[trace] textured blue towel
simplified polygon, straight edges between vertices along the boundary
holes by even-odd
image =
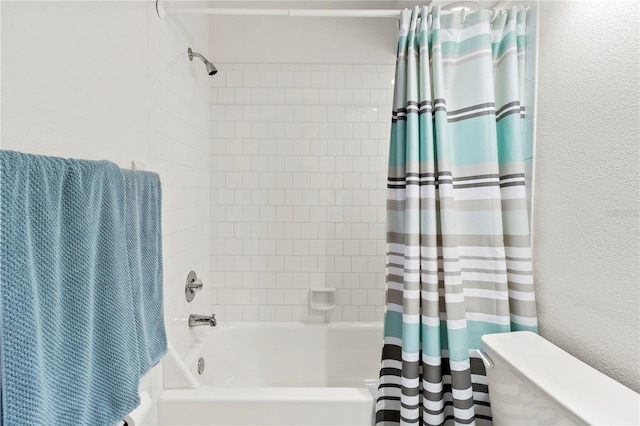
[[[129,266],[132,282],[134,306],[139,306],[139,313],[136,317],[137,334],[140,351],[140,374],[144,374],[157,363],[167,350],[167,345],[163,314],[163,285],[161,226],[161,193],[159,179],[156,174],[147,172],[123,170],[126,202],[126,231]]]
[[[152,284],[146,282],[141,294],[132,291],[132,258],[127,251],[135,245],[127,241],[131,211],[127,206],[125,179],[122,171],[113,163],[63,159],[30,155],[0,150],[0,284],[2,372],[2,413],[4,425],[113,425],[138,405],[138,386],[141,373],[159,358],[154,339],[139,340],[147,331],[140,328],[141,300]],[[150,245],[159,256],[160,239],[158,235]],[[148,278],[154,282],[162,277],[159,271]],[[159,320],[163,326],[160,295]],[[141,353],[149,354],[141,363]],[[148,247],[142,239],[138,246]],[[155,266],[161,270],[159,258]],[[145,275],[149,268],[141,266]]]

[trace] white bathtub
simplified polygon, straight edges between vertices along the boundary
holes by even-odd
[[[191,376],[183,381],[175,378],[180,366],[165,368],[165,389],[159,401],[159,424],[164,425],[332,425],[371,426],[375,391],[379,373],[382,342],[382,325],[378,323],[313,323],[239,322],[220,325],[206,330],[205,338],[196,344],[184,361],[187,368],[182,367],[183,373],[196,376],[197,384]],[[197,375],[197,359],[203,357],[207,367],[202,375]],[[182,389],[166,389],[166,387],[194,387],[198,388]]]

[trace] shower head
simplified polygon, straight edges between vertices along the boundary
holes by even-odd
[[[193,61],[193,57],[197,57],[203,61],[206,67],[208,75],[213,75],[217,73],[217,70],[215,66],[210,62],[202,55],[198,53],[194,52],[193,52],[191,48],[188,48],[188,57],[190,61]]]

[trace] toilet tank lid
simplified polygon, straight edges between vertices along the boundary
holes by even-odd
[[[484,335],[482,339],[482,347],[497,366],[501,363],[510,367],[526,381],[530,383],[588,424],[631,424],[635,425],[640,424],[640,395],[584,363],[535,333],[527,331]]]

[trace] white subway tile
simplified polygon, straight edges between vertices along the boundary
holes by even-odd
[[[243,320],[243,306],[239,305],[230,305],[225,307],[226,317],[220,319],[224,319],[227,321],[238,321]],[[222,312],[218,309],[213,309],[215,313]]]
[[[302,89],[296,88],[287,88],[286,91],[286,95],[285,100],[286,104],[288,104],[299,105],[303,103],[303,94]]]
[[[301,260],[300,256],[289,256],[284,259],[284,270],[288,272],[300,272],[301,270]]]
[[[307,222],[311,221],[310,220],[310,207],[306,206],[294,206],[294,213],[293,220],[298,223]]]
[[[236,239],[227,239],[226,244],[226,249],[225,254],[228,255],[241,255],[242,253],[242,240]]]
[[[293,280],[293,274],[289,272],[277,272],[275,275],[275,287],[280,288],[284,288],[288,289],[292,288]],[[297,304],[295,303],[291,303],[287,302],[286,296],[289,289],[285,293],[285,304]]]
[[[277,287],[276,282],[276,273],[274,272],[266,272],[260,274],[260,286],[267,289],[271,288],[275,288]]]
[[[332,311],[330,311],[326,313],[327,317],[327,321],[334,322],[339,322],[343,321],[342,307],[338,306]]]
[[[354,124],[352,123],[337,123],[336,126],[336,137],[339,139],[349,139],[353,138],[353,128]]]
[[[389,102],[389,95],[390,91],[387,89],[370,89],[370,101],[372,105],[378,108],[388,106]]]
[[[355,106],[347,106],[349,107],[344,107],[344,117],[345,121],[350,122],[358,122],[362,121],[363,108]]]
[[[374,89],[378,87],[378,72],[374,71],[366,71],[368,72],[363,72],[361,75],[362,83],[362,87]]]
[[[282,305],[284,302],[284,291],[281,289],[269,289],[267,294],[268,302],[266,302],[270,305]]]
[[[351,257],[346,256],[344,257],[336,257],[335,260],[335,270],[338,272],[351,272],[352,268],[352,266]]]
[[[339,289],[337,289],[335,296],[335,301],[337,305],[351,305],[351,290]]]
[[[292,110],[292,115],[284,116],[282,121],[290,121],[292,120],[296,122],[306,122],[310,120],[310,111],[308,106],[303,106],[299,105],[294,107],[290,107]]]
[[[266,88],[270,88],[277,87],[277,75],[275,71],[260,71],[260,87]]]
[[[250,238],[257,244],[258,244],[257,240],[268,238],[268,229],[266,224],[264,223],[254,223],[249,226],[251,227],[250,234]]]
[[[343,288],[348,289],[356,289],[360,287],[360,275],[362,274],[356,273],[346,273],[344,274],[343,275]]]
[[[276,311],[276,321],[292,321],[293,319],[293,307],[291,306],[277,306],[275,307]]]
[[[346,108],[347,107],[343,106],[332,105],[327,107],[328,114],[327,121],[333,122],[337,123],[345,121],[346,112]]]
[[[344,306],[343,305],[342,310],[343,321],[351,322],[356,321],[360,321],[359,314],[359,307],[357,306]]]
[[[292,306],[292,317],[293,321],[308,321],[309,317],[309,311],[307,306]]]
[[[243,71],[243,87],[260,87],[260,73],[256,71]]]
[[[279,189],[274,189],[273,187],[268,190],[268,193],[269,205],[274,206],[281,205],[285,203],[285,200],[286,194],[285,190]],[[275,180],[274,182],[274,187],[275,185]]]
[[[268,123],[268,137],[276,139],[284,138],[285,136],[285,123],[281,122],[272,122]],[[283,155],[279,153],[278,153],[278,155]]]
[[[302,224],[301,225],[301,238],[309,239],[309,240],[313,239],[318,238],[318,227],[317,223],[304,223]],[[310,221],[311,219],[311,214],[310,216]]]
[[[235,289],[234,291],[233,289],[234,295],[234,301],[233,303],[241,305],[246,305],[251,303],[251,293],[249,289]]]
[[[372,322],[376,320],[376,307],[374,306],[360,306],[359,309],[359,320],[365,322]]]
[[[304,88],[302,92],[302,103],[305,105],[316,105],[319,103],[320,97],[319,89],[308,88]]]
[[[350,304],[353,305],[357,305],[361,306],[363,305],[367,305],[367,290],[353,289],[354,290],[350,290],[351,294],[351,299]]]
[[[239,122],[235,122],[234,125],[234,137],[241,138],[247,138],[251,136],[251,123]]]
[[[369,264],[369,257],[361,256],[354,256],[353,258],[352,256],[352,261],[351,270],[354,272],[368,272],[366,271],[373,272],[368,270]]]
[[[242,72],[227,72],[226,75],[226,87],[242,87],[243,85],[243,77]]]
[[[288,122],[286,123],[285,124],[285,137],[289,139],[298,139],[302,138],[302,124],[300,123],[292,122]]]
[[[252,104],[257,105],[264,105],[269,103],[269,90],[266,88],[253,88],[251,91],[251,100]]]
[[[369,130],[369,126],[365,123],[354,123],[353,126],[353,137],[356,139],[369,139],[370,135]]]
[[[368,261],[368,272],[380,273],[384,272],[384,258],[381,256],[369,256],[367,257]]]
[[[222,305],[230,305],[234,304],[235,301],[234,296],[234,290],[230,288],[219,288],[218,291],[218,303]]]
[[[328,76],[327,72],[312,72],[310,73],[311,81],[311,87],[316,88],[327,88],[328,86]]]
[[[249,88],[237,88],[235,89],[234,90],[234,95],[235,103],[238,104],[250,104],[251,102],[251,89]]]
[[[259,309],[259,320],[262,321],[275,321],[276,319],[276,313],[275,306],[260,306]]]
[[[342,89],[337,92],[337,96],[336,103],[339,105],[354,105],[354,89]]]
[[[337,98],[337,91],[341,89],[320,89],[319,94],[319,105],[331,106],[336,104]]]
[[[293,87],[294,85],[294,73],[289,71],[282,71],[277,73],[277,86],[282,88]]]
[[[311,140],[302,139],[298,139],[293,142],[293,153],[299,164],[299,166],[296,170],[300,172],[302,171],[301,161],[300,156],[304,157],[310,155],[311,144]]]
[[[336,136],[336,124],[334,123],[330,123],[328,122],[326,123],[322,122],[324,123],[319,123],[319,134],[320,138],[325,139],[334,139]],[[332,155],[331,152],[330,155]]]
[[[243,305],[242,308],[242,320],[245,321],[257,321],[260,319],[259,316],[259,306],[253,305]]]
[[[286,90],[282,88],[270,88],[269,90],[268,99],[270,104],[275,105],[284,104],[286,97]],[[219,94],[219,99],[220,97],[220,92]]]
[[[280,256],[292,255],[293,251],[293,242],[290,240],[278,240],[276,243],[276,254]]]
[[[301,238],[301,224],[297,223],[288,223],[284,224],[284,238],[288,238],[293,239]]]
[[[281,121],[286,122],[290,121],[292,116],[293,116],[294,107],[290,105],[277,105],[277,121]]]
[[[250,303],[254,305],[266,305],[268,302],[268,290],[266,289],[261,289],[255,288],[250,290]]]
[[[310,274],[305,272],[301,272],[297,273],[293,273],[293,283],[294,283],[293,287],[304,290],[300,290],[301,304],[308,304],[308,292],[307,290],[310,286]]]
[[[293,220],[293,207],[291,206],[277,206],[277,220],[278,222],[289,223]]]
[[[329,71],[328,76],[328,87],[331,88],[341,89],[345,87],[345,76],[344,72],[338,71]]]
[[[356,256],[360,255],[360,245],[358,240],[348,240],[344,241],[344,255],[351,256]]]
[[[311,87],[311,76],[310,72],[304,71],[299,71],[294,73],[294,82],[293,87],[302,88],[307,88]]]

